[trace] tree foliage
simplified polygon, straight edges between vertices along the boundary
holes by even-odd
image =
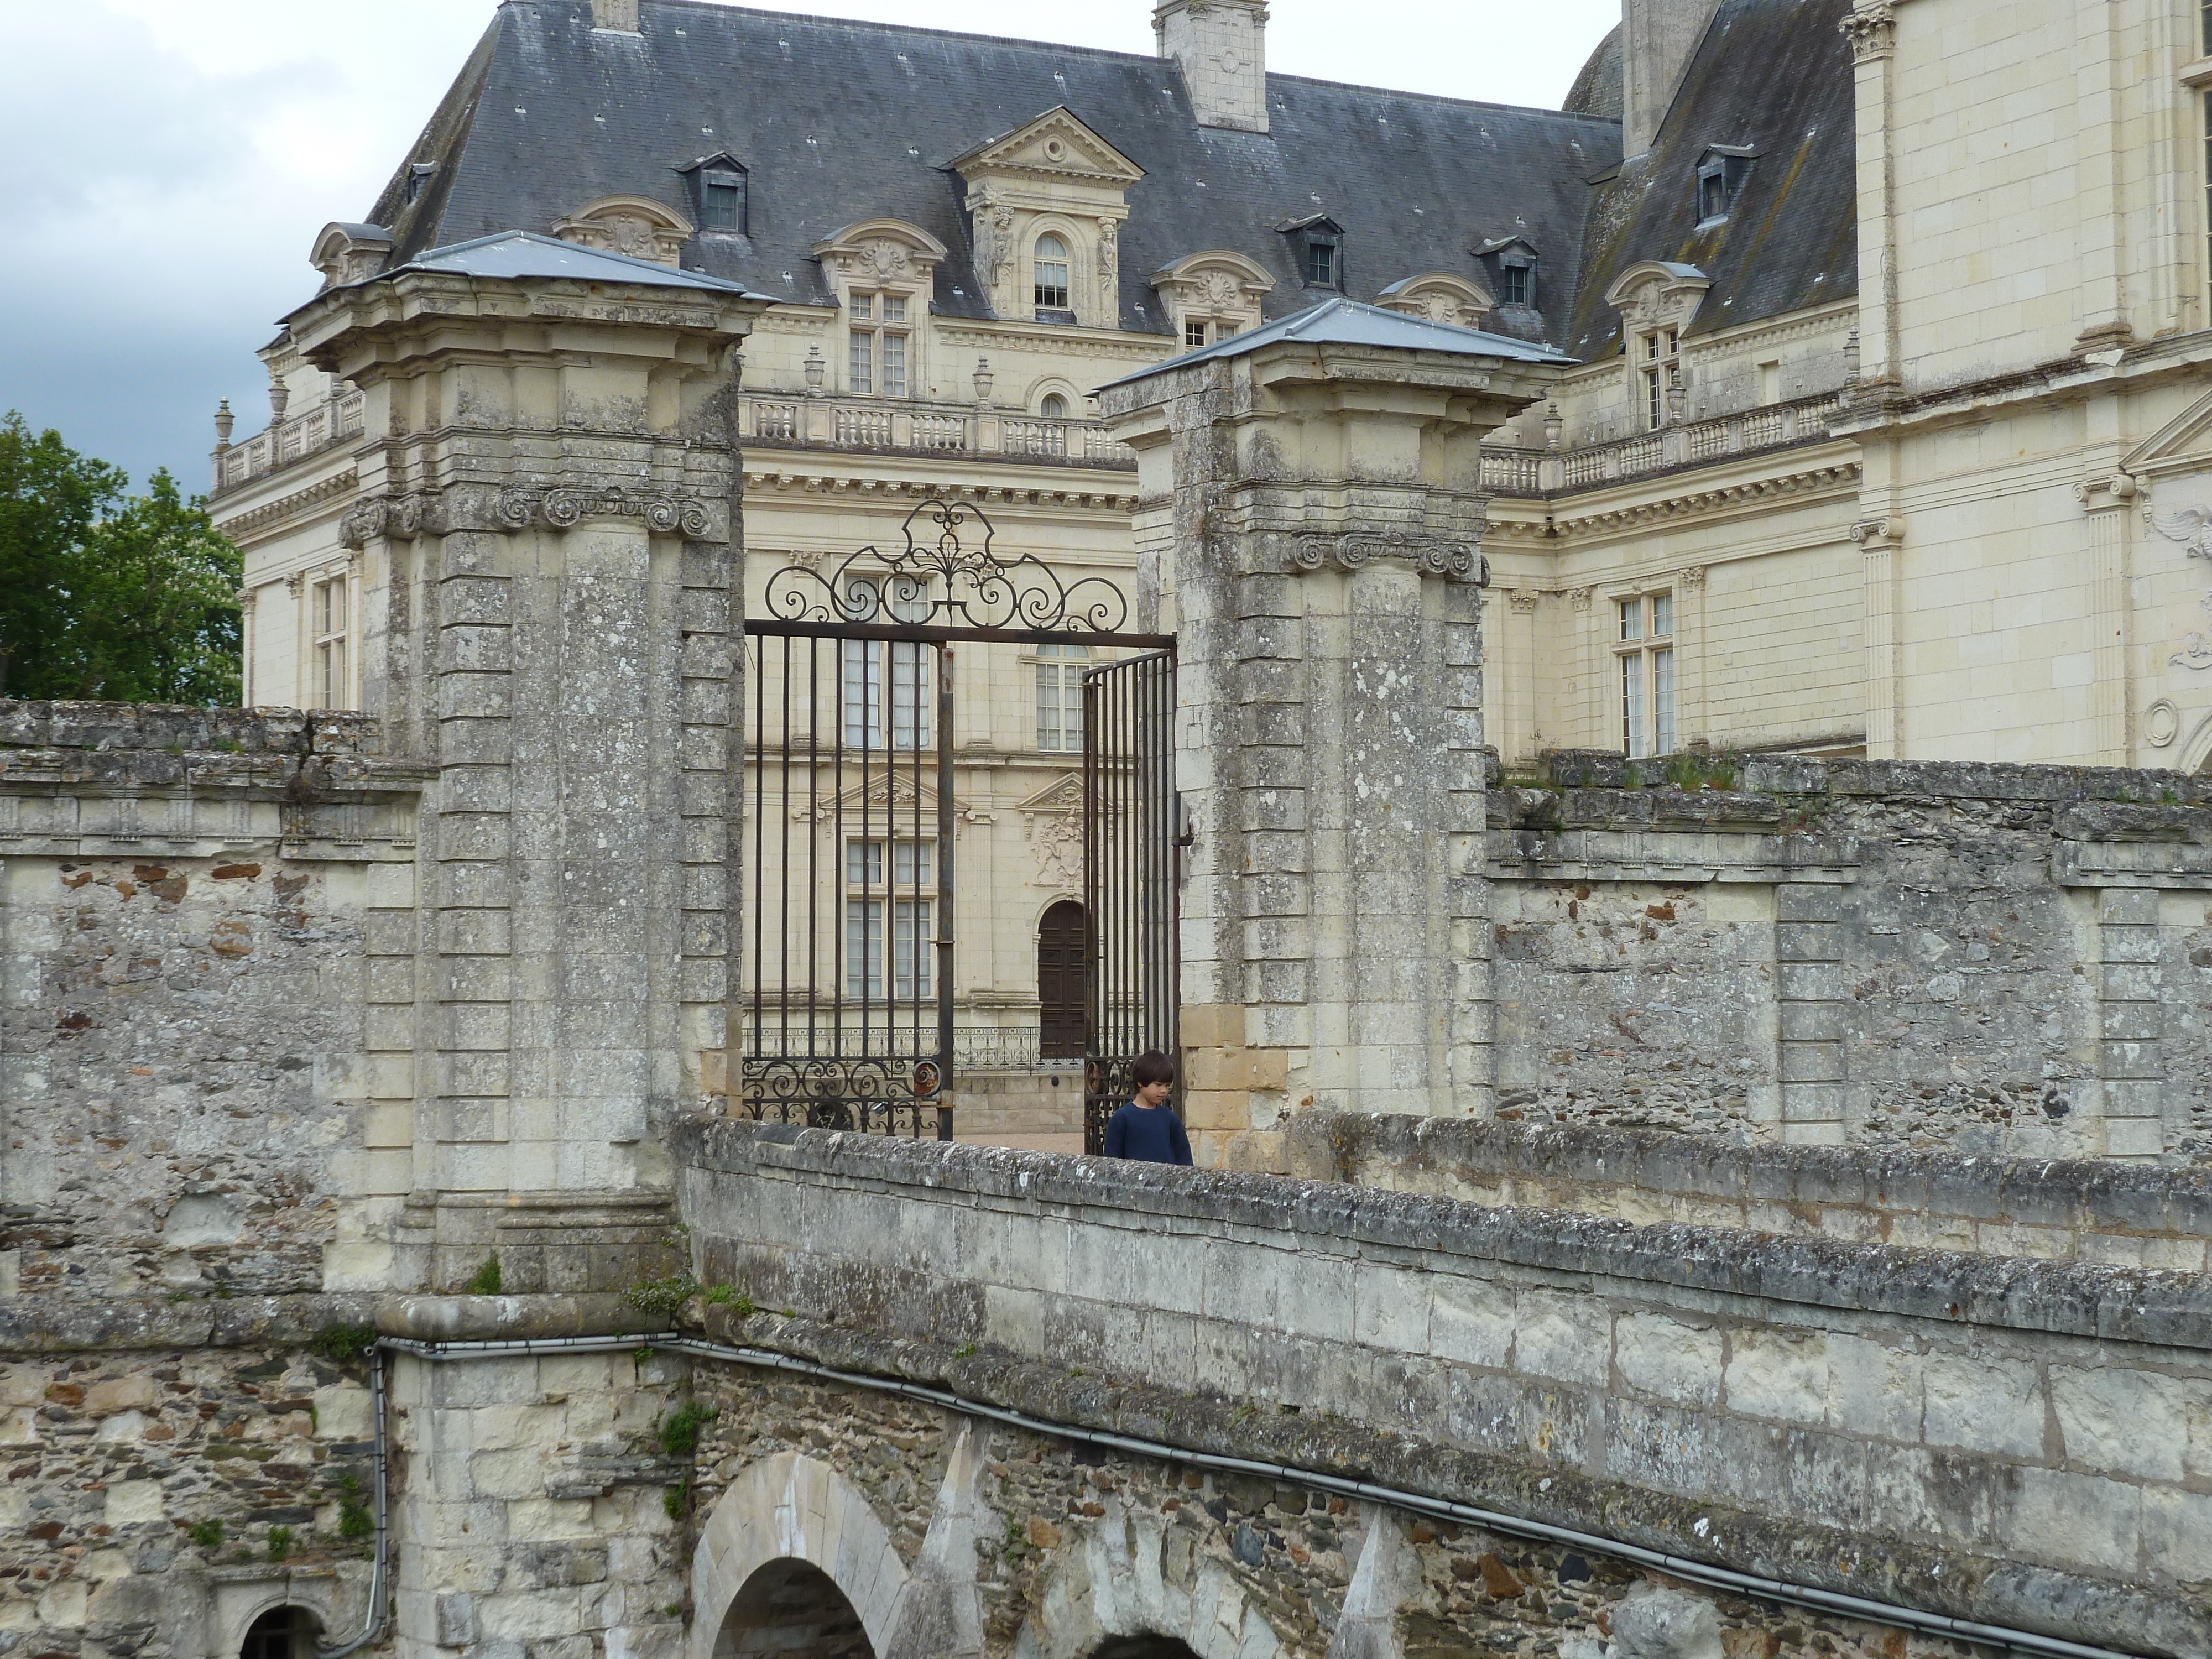
[[[0,696],[26,699],[64,698],[223,705],[240,698],[240,615],[235,595],[242,576],[242,555],[212,526],[203,498],[185,498],[167,471],[156,471],[143,495],[131,495],[123,471],[69,449],[55,430],[33,434],[19,413],[0,419]]]

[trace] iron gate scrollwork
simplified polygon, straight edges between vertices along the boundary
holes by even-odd
[[[1107,1120],[1133,1095],[1133,1066],[1149,1049],[1176,1056],[1180,994],[1177,937],[1181,830],[1173,772],[1176,675],[1173,653],[1163,650],[1091,670],[1085,673],[1085,899],[1090,944],[1086,1031],[1085,1137],[1086,1152],[1101,1152]]]
[[[1120,586],[1100,576],[1066,580],[1032,554],[1001,554],[990,520],[973,504],[932,498],[907,514],[899,548],[864,547],[823,569],[798,562],[776,571],[761,590],[768,615],[745,622],[750,668],[744,861],[750,973],[741,992],[736,1105],[746,1116],[867,1133],[952,1135],[955,1073],[956,828],[955,671],[961,645],[1136,647],[1171,665],[1171,638],[1126,630],[1130,607]],[[1111,811],[1125,811],[1136,778],[1109,762]]]

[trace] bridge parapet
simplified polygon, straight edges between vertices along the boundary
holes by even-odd
[[[1432,1195],[715,1122],[683,1132],[681,1198],[702,1276],[798,1316],[745,1322],[750,1343],[830,1327],[890,1342],[969,1396],[1091,1412],[1104,1426],[1211,1451],[1334,1468],[1749,1572],[2138,1652],[2206,1654],[2205,1586],[2212,1581],[2212,1288],[2201,1275],[1486,1206]]]

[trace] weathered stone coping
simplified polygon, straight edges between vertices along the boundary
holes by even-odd
[[[1527,1204],[1648,1222],[1680,1220],[1784,1235],[2202,1272],[2212,1246],[2212,1168],[2149,1166],[2104,1160],[2023,1160],[1850,1148],[1746,1145],[1681,1134],[1604,1127],[1307,1112],[1290,1120],[1285,1138],[1291,1170],[1308,1177],[1492,1204]]]
[[[365,1292],[204,1299],[173,1304],[158,1298],[118,1298],[79,1295],[31,1296],[0,1302],[0,1353],[30,1354],[91,1351],[158,1351],[304,1345],[332,1324],[371,1327],[381,1335],[435,1342],[641,1334],[669,1329],[670,1321],[641,1312],[618,1294],[485,1296],[398,1296]]]
[[[341,711],[304,711],[278,707],[225,708],[65,701],[25,702],[0,699],[0,749],[113,750],[297,756],[310,752],[327,757],[370,756],[382,750],[382,722],[374,715]]]
[[[1892,1536],[1881,1539],[1799,1519],[1785,1520],[1492,1453],[1444,1445],[1340,1418],[1254,1408],[1252,1402],[1037,1363],[999,1348],[878,1334],[763,1311],[743,1317],[728,1307],[704,1306],[704,1331],[715,1342],[778,1352],[832,1369],[922,1385],[1037,1419],[1236,1458],[1304,1469],[1455,1501],[1745,1573],[1966,1620],[2179,1659],[2209,1654],[2203,1611],[2185,1596]]]
[[[1769,1235],[1683,1224],[1649,1225],[1553,1210],[1486,1207],[1458,1200],[1276,1176],[1234,1174],[729,1121],[681,1125],[674,1139],[678,1161],[735,1174],[765,1166],[880,1190],[908,1187],[1041,1206],[1102,1208],[1284,1235],[1284,1245],[1370,1245],[1820,1307],[2212,1352],[2212,1279],[2202,1274]]]
[[[1527,781],[1541,791],[1638,791],[1726,794],[1988,800],[2212,807],[2212,779],[2179,771],[2011,763],[1870,760],[1712,750],[1636,761],[1613,750],[1551,750],[1540,755]],[[1494,752],[1486,757],[1492,787],[1506,781]]]

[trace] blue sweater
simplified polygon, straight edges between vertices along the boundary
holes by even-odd
[[[1178,1115],[1169,1107],[1147,1108],[1133,1102],[1122,1105],[1109,1121],[1105,1133],[1104,1152],[1107,1157],[1191,1166],[1193,1160],[1186,1133]]]

